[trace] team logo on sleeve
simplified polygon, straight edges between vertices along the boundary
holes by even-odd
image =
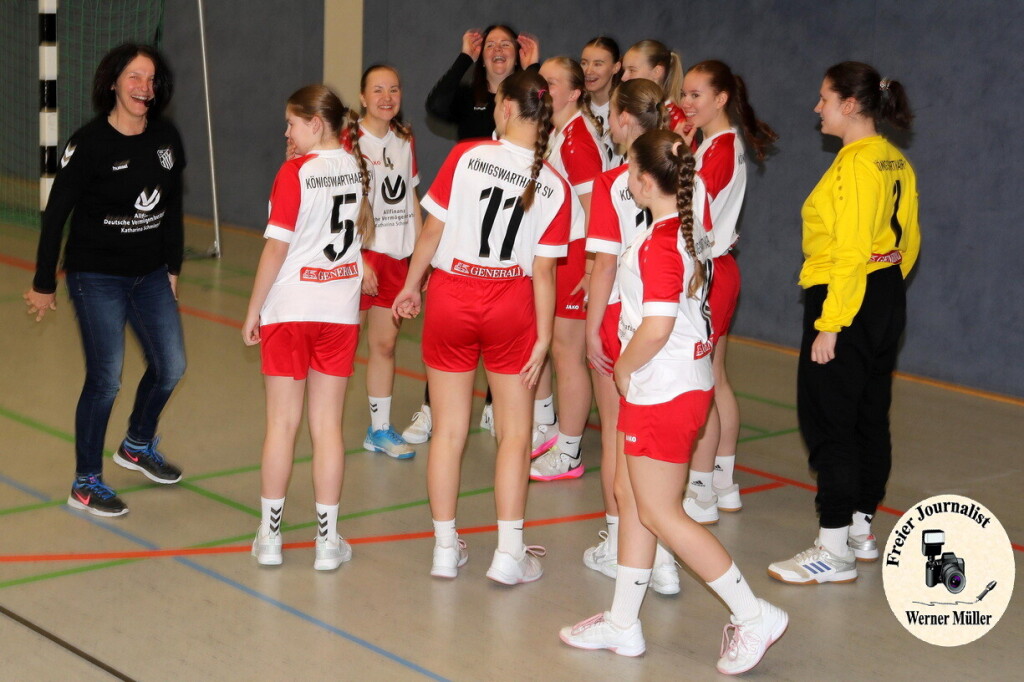
[[[153,210],[159,202],[161,197],[160,187],[158,186],[149,192],[144,188],[137,199],[134,206],[139,212],[149,212]]]
[[[392,205],[400,203],[405,199],[406,193],[406,184],[404,180],[399,174],[395,176],[387,176],[382,183],[381,190],[382,197],[387,204]]]
[[[158,149],[157,153],[161,166],[167,170],[171,170],[174,165],[174,159],[173,148],[170,146],[165,146]]]
[[[60,164],[62,168],[66,167],[76,150],[76,145],[72,144],[68,144],[62,156]]]

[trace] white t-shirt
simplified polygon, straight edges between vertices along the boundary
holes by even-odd
[[[284,163],[276,176],[271,194],[268,224],[264,236],[288,243],[288,253],[260,313],[261,324],[298,321],[311,321],[358,325],[362,267],[360,253],[361,241],[355,223],[362,195],[361,174],[355,157],[344,149],[316,151]]]
[[[595,180],[591,201],[590,220],[587,230],[586,251],[609,254],[618,258],[626,245],[630,244],[637,235],[647,230],[651,224],[650,211],[637,207],[628,188],[628,164],[623,164],[602,174]],[[607,303],[614,304],[620,300],[618,288],[618,271]]]
[[[422,203],[425,210],[446,224],[431,263],[434,267],[454,274],[490,279],[504,279],[520,276],[531,276],[534,256],[554,258],[564,257],[567,253],[572,193],[565,181],[545,162],[538,176],[533,204],[528,211],[523,211],[520,198],[529,181],[535,152],[506,141],[485,141],[465,141],[453,149],[442,166]]]
[[[591,109],[596,119],[602,124],[602,134],[600,138],[602,149],[605,159],[605,168],[612,169],[626,162],[625,157],[617,152],[617,148],[611,136],[610,123],[610,100],[601,106],[591,102]]]
[[[633,373],[625,399],[631,404],[650,405],[667,402],[686,392],[694,390],[709,390],[714,384],[711,361],[711,333],[710,312],[706,304],[707,284],[692,299],[686,295],[696,264],[686,251],[677,216],[669,215],[657,219],[651,228],[639,234],[625,249],[620,259],[619,280],[622,306],[618,334],[625,352],[631,339],[645,317],[652,316],[674,317],[675,322],[669,339],[651,360]],[[694,231],[700,229],[695,220]]]
[[[389,129],[384,138],[378,138],[361,125],[359,142],[361,151],[373,173],[373,192],[371,200],[376,225],[374,242],[367,249],[398,259],[407,258],[412,254],[416,239],[414,213],[417,209],[415,198],[415,189],[420,183],[413,139],[404,140]]]
[[[728,252],[738,239],[738,222],[745,192],[746,178],[745,149],[736,129],[729,129],[706,138],[696,151],[696,169],[706,189],[705,200],[699,204],[694,198],[694,207],[703,207],[702,218],[711,242],[711,257],[718,257]]]
[[[577,197],[591,193],[594,179],[607,169],[607,160],[596,132],[590,123],[581,112],[576,112],[560,131],[551,132],[548,145],[548,159],[553,167],[568,181]],[[586,220],[582,205],[577,202],[573,209],[573,219],[570,241],[586,238]]]

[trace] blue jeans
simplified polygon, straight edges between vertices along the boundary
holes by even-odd
[[[159,416],[186,367],[182,327],[177,305],[170,287],[167,271],[164,267],[143,276],[122,276],[83,272],[67,272],[67,285],[80,328],[86,364],[86,378],[77,407],[75,429],[77,474],[101,474],[103,445],[113,403],[119,391],[124,358],[125,325],[129,324],[140,342],[147,361],[147,369],[139,383],[127,433],[131,439],[148,442],[154,438]]]

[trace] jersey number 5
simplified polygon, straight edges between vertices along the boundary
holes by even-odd
[[[355,227],[354,221],[350,219],[338,220],[343,205],[356,203],[357,195],[353,193],[333,196],[333,204],[330,227],[332,235],[343,233],[341,251],[336,250],[334,239],[323,250],[324,255],[333,262],[342,258],[353,242]]]
[[[520,196],[511,197],[503,201],[503,189],[496,187],[490,187],[482,191],[480,195],[480,201],[487,200],[484,216],[481,227],[481,243],[479,257],[490,257],[491,253],[489,240],[496,219],[500,211],[503,217],[502,221],[505,227],[499,258],[500,261],[508,261],[511,257],[514,244],[524,213]]]

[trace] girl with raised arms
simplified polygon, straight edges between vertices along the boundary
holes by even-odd
[[[600,142],[601,130],[591,111],[582,69],[578,63],[566,57],[556,57],[545,61],[539,73],[547,82],[553,105],[553,131],[548,146],[550,164],[569,182],[579,202],[575,204],[567,258],[559,260],[556,275],[557,288],[552,359],[559,386],[559,420],[556,424],[552,389],[551,368],[546,366],[538,386],[534,417],[535,425],[531,454],[536,458],[531,466],[531,480],[546,481],[580,477],[584,471],[580,448],[592,400],[592,389],[586,365],[585,329],[586,301],[590,263],[585,252],[585,227],[589,210],[593,181],[605,168],[606,159]]]
[[[397,459],[414,458],[415,450],[391,425],[391,407],[395,369],[394,355],[400,324],[391,314],[391,305],[404,284],[413,247],[421,226],[421,212],[416,190],[419,180],[413,136],[410,127],[401,119],[402,90],[398,72],[388,65],[373,65],[362,75],[360,100],[364,111],[359,127],[360,147],[373,174],[375,236],[373,244],[362,249],[363,267],[361,319],[366,325],[368,354],[366,384],[371,420],[364,443],[366,450],[381,452]],[[425,442],[428,433],[410,433],[416,443]]]
[[[746,156],[748,147],[758,162],[763,161],[769,147],[778,137],[768,125],[758,119],[747,97],[744,80],[720,60],[699,62],[688,70],[684,80],[682,107],[689,119],[703,134],[703,140],[696,152],[696,168],[706,190],[702,206],[698,206],[706,232],[712,271],[709,299],[712,321],[714,350],[715,398],[704,433],[694,453],[684,507],[689,515],[703,525],[718,522],[719,510],[735,512],[743,508],[738,485],[734,483],[733,474],[740,426],[738,404],[726,373],[727,336],[739,296],[740,274],[732,250],[739,238],[738,223],[746,187]]]
[[[313,483],[318,525],[314,569],[333,570],[351,558],[351,547],[336,531],[344,468],[342,420],[347,379],[352,373],[358,336],[361,287],[361,246],[373,243],[373,216],[368,200],[370,174],[360,149],[357,114],[344,106],[336,94],[323,85],[310,85],[293,92],[286,105],[286,137],[296,156],[283,164],[273,184],[265,243],[241,335],[247,345],[260,344],[267,403],[267,424],[261,465],[261,523],[251,550],[260,565],[276,565],[282,563],[282,515],[293,464],[295,436],[302,419],[304,395],[308,393],[307,416],[313,448]],[[342,147],[338,133],[347,124],[352,153]]]
[[[684,513],[679,503],[685,486],[690,450],[705,419],[713,391],[708,322],[705,316],[706,279],[694,244],[702,229],[692,210],[695,179],[693,158],[681,136],[658,129],[641,135],[629,149],[628,187],[637,205],[651,211],[653,225],[635,238],[622,254],[618,278],[622,305],[619,332],[623,350],[613,369],[615,384],[623,398],[619,418],[619,442],[615,489],[620,515],[617,578],[611,610],[561,630],[561,638],[567,644],[586,649],[609,649],[621,655],[639,656],[646,648],[638,615],[651,576],[657,539],[664,541],[716,594],[732,612],[717,669],[724,674],[740,674],[758,663],[769,646],[781,636],[789,623],[787,613],[756,597],[720,541]]]
[[[556,259],[565,255],[571,216],[571,189],[544,160],[552,114],[552,99],[546,81],[533,71],[520,71],[503,80],[497,90],[494,122],[501,141],[466,142],[453,148],[422,203],[428,214],[415,248],[405,286],[392,305],[395,315],[413,318],[421,309],[420,285],[430,264],[434,267],[427,296],[423,336],[423,353],[434,416],[434,431],[429,450],[427,485],[435,536],[431,575],[453,579],[468,559],[465,542],[458,537],[455,520],[461,473],[461,460],[468,433],[475,372],[481,356],[493,394],[497,445],[495,496],[499,542],[486,576],[503,584],[516,584],[540,579],[542,548],[525,546],[523,539],[534,390],[551,341],[555,298],[554,272]]]

